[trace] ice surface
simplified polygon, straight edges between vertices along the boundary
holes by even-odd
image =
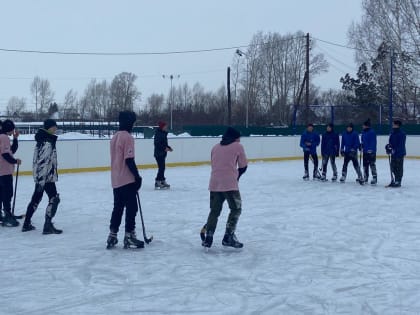
[[[141,170],[144,184],[141,190],[142,207],[148,235],[154,235],[154,241],[143,250],[124,250],[121,245],[123,234],[119,233],[120,242],[115,250],[106,250],[105,245],[112,206],[109,172],[61,175],[57,186],[62,199],[55,221],[56,226],[64,230],[63,235],[41,235],[46,202],[46,196],[32,219],[37,231],[22,233],[19,228],[0,227],[0,269],[1,299],[0,314],[226,314],[420,314],[420,212],[418,204],[420,187],[420,162],[407,159],[402,189],[383,188],[389,181],[388,160],[379,160],[379,183],[377,187],[361,187],[355,181],[355,173],[350,165],[346,184],[328,182],[302,181],[303,162],[252,163],[241,179],[240,186],[243,202],[243,209],[237,232],[238,238],[245,244],[242,250],[224,249],[221,242],[228,211],[226,204],[220,219],[213,246],[207,254],[200,245],[199,232],[208,215],[209,194],[207,190],[210,166],[168,168],[166,174],[172,190],[155,191],[153,187],[156,170]],[[16,214],[23,213],[33,190],[32,177],[19,177]],[[137,233],[142,236],[139,215]]]

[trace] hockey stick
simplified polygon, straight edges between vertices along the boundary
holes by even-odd
[[[14,215],[15,207],[16,198],[17,186],[19,174],[19,164],[17,164],[16,175],[14,191],[13,197],[13,201],[12,206],[11,213],[15,219],[20,219],[24,218],[25,215]]]
[[[391,183],[394,183],[394,177],[392,171],[391,160],[391,156],[392,155],[388,154],[389,166],[390,169]]]
[[[140,215],[141,219],[143,235],[144,240],[146,244],[148,244],[153,240],[153,236],[152,236],[149,238],[147,238],[145,230],[144,220],[143,217],[141,205],[138,191],[136,194],[137,198],[137,199],[139,210]]]

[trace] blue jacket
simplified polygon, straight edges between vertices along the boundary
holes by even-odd
[[[377,149],[377,139],[376,134],[374,130],[370,128],[369,128],[362,130],[361,140],[363,147],[363,153],[376,153]]]
[[[349,133],[348,131],[343,132],[342,136],[341,147],[341,151],[343,151],[346,153],[348,153],[352,151],[356,151],[356,153],[360,146],[360,142],[358,133],[353,130],[353,131]]]
[[[394,128],[389,138],[389,144],[391,145],[392,149],[392,156],[398,158],[404,157],[406,154],[406,149],[405,145],[406,141],[406,134],[399,128]]]
[[[302,147],[304,152],[308,152],[312,154],[316,154],[316,148],[320,143],[320,139],[319,135],[315,132],[314,131],[310,132],[306,131],[302,134],[300,142],[300,147]],[[306,143],[311,143],[311,145],[307,145]]]
[[[339,153],[340,143],[338,134],[337,134],[333,131],[329,132],[327,131],[322,135],[321,150],[321,155],[324,156],[326,155],[331,156],[335,156]]]

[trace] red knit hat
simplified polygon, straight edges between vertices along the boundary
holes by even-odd
[[[167,124],[165,121],[160,121],[159,120],[158,125],[160,129],[164,128]]]

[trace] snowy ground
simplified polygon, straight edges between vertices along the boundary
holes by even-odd
[[[237,231],[238,238],[245,244],[242,250],[222,249],[221,240],[228,211],[225,206],[211,250],[206,254],[200,244],[199,231],[208,214],[208,190],[209,166],[167,169],[167,177],[173,188],[168,191],[153,191],[154,170],[141,170],[145,185],[141,191],[142,205],[148,234],[156,238],[142,250],[124,250],[119,243],[115,250],[104,250],[112,204],[109,173],[62,174],[58,186],[62,201],[55,222],[57,227],[65,229],[63,235],[42,236],[41,232],[46,199],[33,218],[37,231],[23,233],[17,228],[0,228],[0,267],[1,301],[0,314],[210,314],[420,314],[420,210],[418,205],[420,162],[407,159],[405,166],[406,171],[402,189],[384,189],[389,180],[388,162],[382,159],[378,164],[380,184],[376,187],[362,187],[356,184],[354,170],[350,166],[347,184],[302,181],[302,161],[270,163],[252,163],[240,182],[244,209]],[[32,193],[33,185],[31,177],[20,177],[16,213],[22,213]],[[141,235],[141,226],[138,218],[138,234]]]

